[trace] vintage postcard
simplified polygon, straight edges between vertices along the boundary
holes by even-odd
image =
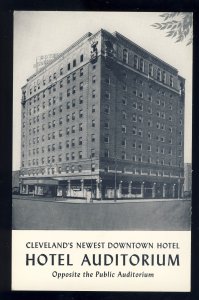
[[[192,99],[192,13],[182,12],[75,12],[15,11],[14,17],[13,157],[12,264],[12,290],[31,291],[158,291],[189,292],[191,284],[191,181],[192,167],[191,163]]]

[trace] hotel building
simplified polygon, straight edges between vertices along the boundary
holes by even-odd
[[[110,33],[105,30],[101,30],[94,34],[88,33],[27,79],[26,83],[22,88],[21,167],[21,180],[20,193],[25,194],[47,195],[67,197],[81,197],[101,199],[108,198],[178,198],[182,196],[184,176],[184,89],[185,81],[178,73],[177,69],[158,58],[117,32]]]

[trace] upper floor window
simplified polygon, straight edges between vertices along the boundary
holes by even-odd
[[[151,64],[149,64],[149,76],[153,76],[153,65]]]
[[[134,68],[138,69],[138,59],[137,55],[134,55]]]
[[[123,61],[124,63],[128,63],[128,51],[125,49],[123,49]]]
[[[144,72],[144,61],[141,57],[140,62],[140,71],[143,72]]]
[[[80,56],[80,62],[83,62],[84,57],[82,53]]]
[[[158,67],[157,72],[157,80],[161,81],[161,71]]]
[[[74,59],[73,62],[73,67],[76,67],[76,59]]]
[[[172,88],[173,86],[173,77],[174,76],[170,75],[170,83],[169,83]]]
[[[165,85],[166,82],[166,72],[164,70],[162,73],[162,80]]]

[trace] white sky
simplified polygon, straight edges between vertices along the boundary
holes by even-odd
[[[102,28],[112,32],[117,31],[155,55],[179,70],[179,75],[183,76],[186,80],[185,109],[185,162],[191,162],[191,148],[192,142],[191,138],[192,132],[192,45],[187,47],[185,42],[176,43],[168,37],[165,37],[166,33],[162,31],[152,28],[151,24],[162,21],[157,12],[121,12],[37,12],[39,11],[31,12],[22,11],[14,13],[14,49],[13,102],[13,170],[20,169],[20,157],[21,97],[21,88],[26,82],[27,77],[33,74],[34,70],[33,66],[35,62],[36,56],[61,52],[82,36],[87,32],[95,33]]]

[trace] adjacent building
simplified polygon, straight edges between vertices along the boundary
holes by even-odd
[[[21,183],[20,192],[25,194],[52,195],[72,197],[102,198],[145,197],[151,198],[160,197],[181,197],[183,192],[184,160],[184,92],[185,80],[178,73],[176,69],[147,51],[117,32],[111,34],[105,30],[100,30],[95,34],[87,33],[48,64],[28,78],[26,83],[22,88],[21,170]]]
[[[185,163],[184,166],[184,191],[189,192],[193,191],[192,190],[192,164],[190,163]]]

